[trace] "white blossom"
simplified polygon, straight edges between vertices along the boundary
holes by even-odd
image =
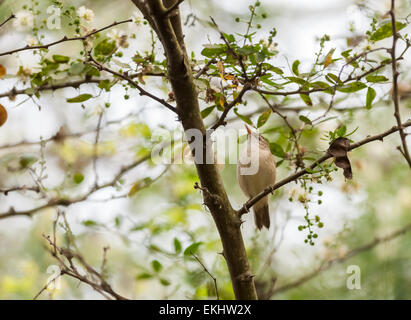
[[[30,29],[34,26],[34,18],[32,13],[28,11],[20,11],[15,14],[15,18],[13,22],[13,26],[19,30],[23,30]]]
[[[138,25],[140,25],[142,20],[142,17],[139,12],[135,11],[135,13],[134,11],[131,17],[132,21],[132,22]]]
[[[28,36],[26,39],[26,41],[27,45],[31,47],[36,45],[37,43],[37,39],[32,36]]]
[[[114,28],[110,29],[107,33],[107,37],[111,40],[117,43],[118,43],[121,37],[121,36],[118,30]]]
[[[120,47],[126,48],[128,47],[127,36],[125,33],[121,32],[120,33],[117,29],[113,28],[107,34],[108,39],[109,39],[115,42],[117,46],[122,46]]]
[[[79,17],[89,22],[92,22],[94,18],[94,12],[90,9],[84,6],[82,6],[77,9],[77,13]]]

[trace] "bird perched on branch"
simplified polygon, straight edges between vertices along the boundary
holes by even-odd
[[[237,169],[237,177],[240,186],[245,195],[251,198],[255,196],[269,186],[275,183],[276,173],[276,165],[274,157],[271,152],[268,141],[264,137],[257,133],[253,132],[246,126],[248,134],[247,137],[247,147],[241,154],[238,160]],[[260,200],[253,206],[255,223],[260,231],[264,225],[268,229],[270,226],[269,207],[268,202],[268,195]]]

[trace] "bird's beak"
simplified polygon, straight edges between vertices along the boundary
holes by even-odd
[[[251,135],[252,133],[248,126],[246,124],[245,127],[247,131],[248,135]]]

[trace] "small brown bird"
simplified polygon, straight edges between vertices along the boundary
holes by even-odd
[[[274,157],[271,153],[268,141],[263,137],[257,133],[252,132],[246,125],[246,128],[248,133],[247,140],[247,147],[239,157],[237,167],[237,177],[240,186],[245,195],[251,198],[255,196],[269,186],[275,183],[276,173],[276,165]],[[255,223],[260,231],[264,225],[268,229],[270,226],[269,207],[268,202],[268,195],[260,200],[253,206]]]

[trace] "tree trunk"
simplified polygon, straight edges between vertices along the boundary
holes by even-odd
[[[203,159],[213,159],[212,150],[206,146],[211,144],[209,136],[206,131],[200,112],[198,96],[188,57],[185,48],[180,17],[178,9],[168,14],[166,8],[170,8],[177,0],[164,0],[164,4],[159,0],[144,1],[140,0],[133,0],[157,34],[164,48],[167,60],[168,77],[170,81],[176,101],[179,118],[182,123],[184,130],[195,129],[199,130],[203,136]],[[226,260],[230,274],[236,299],[257,299],[253,277],[251,273],[243,239],[240,228],[241,222],[239,217],[231,206],[216,165],[203,162],[195,164],[201,184],[201,188],[203,192],[204,202],[210,210],[221,238],[223,249],[223,254]],[[192,147],[193,157],[195,151]]]

